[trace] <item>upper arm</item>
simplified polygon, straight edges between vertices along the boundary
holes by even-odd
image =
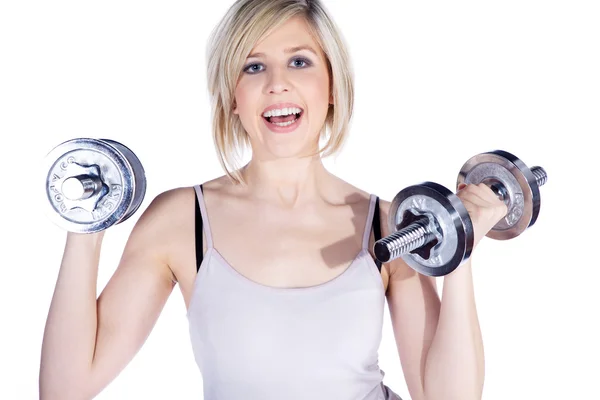
[[[383,265],[389,269],[389,279],[386,294],[394,336],[406,382],[410,395],[413,400],[423,399],[423,386],[424,370],[427,353],[436,330],[440,309],[440,300],[437,291],[435,278],[419,274],[405,263],[401,257]],[[382,236],[387,236],[394,232],[389,231],[387,221],[391,202],[380,201]]]
[[[175,189],[158,195],[138,219],[127,241],[117,268],[97,300],[97,334],[93,360],[91,389],[96,395],[122,371],[140,349],[154,326],[175,284],[175,278],[167,262],[168,256],[169,242],[174,224],[170,221],[173,211],[178,209],[177,203],[182,195]]]

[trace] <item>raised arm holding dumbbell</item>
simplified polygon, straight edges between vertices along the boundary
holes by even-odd
[[[103,239],[107,229],[126,220],[139,208],[146,191],[146,178],[140,161],[131,150],[119,143],[109,140],[75,139],[57,146],[47,157],[47,173],[46,187],[48,214],[52,221],[67,231],[65,248],[49,312],[43,340],[40,373],[40,400],[91,399],[103,389],[126,365],[143,344],[174,286],[174,276],[167,263],[168,246],[174,238],[168,209],[181,203],[182,196],[176,191],[165,193],[157,197],[140,217],[129,238],[116,272],[99,298],[97,294],[97,279],[99,262]]]

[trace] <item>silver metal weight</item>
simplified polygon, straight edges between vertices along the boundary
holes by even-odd
[[[505,217],[494,226],[486,236],[498,240],[507,240],[518,236],[535,223],[539,215],[541,202],[540,187],[547,182],[547,173],[541,166],[535,166],[530,169],[519,158],[508,152],[501,150],[495,150],[476,155],[469,159],[460,170],[457,180],[457,188],[461,183],[472,184],[483,183],[490,187],[507,205],[508,211]]]
[[[118,142],[108,139],[77,138],[59,144],[48,153],[44,160],[44,170],[47,171],[45,183],[47,201],[46,214],[56,225],[68,231],[80,233],[91,233],[100,231],[126,220],[137,211],[143,201],[146,190],[146,181],[145,172],[139,159],[130,149]]]
[[[446,187],[434,182],[424,182],[403,189],[394,198],[390,207],[388,222],[389,231],[394,233],[377,241],[374,247],[374,252],[377,259],[382,262],[387,262],[400,257],[412,268],[422,274],[430,276],[441,276],[451,273],[462,263],[469,258],[473,247],[474,239],[472,223],[467,211],[460,199]]]
[[[400,257],[411,267],[420,273],[431,276],[440,276],[447,275],[470,257],[473,244],[473,229],[471,220],[460,198],[441,185],[429,181],[419,185],[411,186],[399,192],[392,202],[388,221],[389,229],[393,233],[375,243],[374,252],[380,262],[387,262]],[[536,222],[540,208],[540,194],[539,187],[547,183],[547,173],[542,167],[536,166],[529,169],[522,161],[512,154],[501,149],[476,155],[468,160],[461,169],[457,181],[457,188],[461,183],[472,184],[483,183],[490,187],[507,206],[508,211],[506,215],[486,236],[495,239],[504,240],[514,238]]]

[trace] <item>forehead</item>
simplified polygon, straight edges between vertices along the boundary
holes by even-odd
[[[303,17],[292,17],[280,26],[261,39],[250,53],[283,52],[283,49],[301,45],[308,45],[314,49],[317,53],[320,53],[320,47],[318,43],[310,33],[309,26]]]

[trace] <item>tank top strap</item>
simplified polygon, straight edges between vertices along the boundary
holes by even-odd
[[[373,222],[375,212],[375,208],[378,198],[378,197],[371,193],[370,198],[369,209],[365,225],[362,244],[362,248],[363,250],[368,248],[371,230]]]
[[[203,229],[206,237],[207,243],[207,248],[212,248],[213,244],[212,237],[208,215],[205,202],[204,200],[202,184],[193,186],[196,192],[196,198],[198,203],[198,207],[200,211],[200,215],[203,228],[196,232],[196,236],[202,238],[202,233]]]

